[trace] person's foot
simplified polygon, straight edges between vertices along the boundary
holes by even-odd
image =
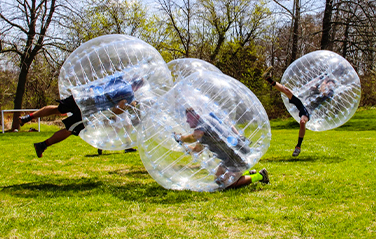
[[[44,142],[39,142],[41,143],[34,143],[34,147],[37,155],[39,159],[40,158],[42,157],[42,153],[44,152],[47,147],[46,147]]]
[[[250,170],[248,171],[250,175],[255,174],[258,172],[254,169],[252,170]]]
[[[31,115],[26,115],[24,116],[20,116],[19,118],[19,122],[20,126],[22,126],[26,123],[32,120],[33,119],[29,116]]]
[[[125,149],[124,152],[126,153],[130,152],[134,152],[138,150],[137,149],[131,148],[127,149]]]
[[[267,68],[262,75],[262,78],[266,80],[270,77],[271,77],[270,73],[273,68],[273,66],[271,66]]]
[[[102,149],[98,149],[98,155],[102,155],[102,151],[103,153]]]
[[[295,149],[292,155],[293,156],[295,157],[299,155],[301,151],[301,148],[297,147],[295,147]]]
[[[263,177],[262,181],[261,179],[260,182],[265,184],[269,184],[270,180],[269,182],[269,178],[267,170],[265,168],[259,171],[259,172]]]

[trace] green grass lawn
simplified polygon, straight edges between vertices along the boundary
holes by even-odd
[[[0,134],[0,238],[246,238],[376,238],[376,151],[376,109],[359,109],[353,118],[343,126],[334,130],[319,132],[308,131],[303,142],[301,155],[295,159],[291,155],[298,138],[298,124],[292,120],[272,120],[272,145],[255,168],[259,170],[264,167],[270,172],[271,185],[254,184],[243,188],[211,193],[165,190],[152,179],[144,168],[137,152],[125,154],[121,151],[106,151],[99,157],[96,150],[78,137],[72,136],[66,140],[47,149],[41,159],[36,157],[33,144],[51,136],[58,127],[42,125],[41,132],[24,132]],[[27,130],[34,125],[26,125]]]

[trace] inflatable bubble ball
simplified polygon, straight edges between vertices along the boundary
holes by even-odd
[[[179,81],[184,78],[187,77],[192,74],[199,71],[211,71],[219,73],[222,73],[218,68],[213,65],[212,64],[200,59],[194,58],[183,58],[179,59],[176,59],[166,64],[171,72],[173,79],[175,82]]]
[[[254,166],[268,149],[271,138],[271,132],[268,117],[262,105],[255,95],[240,82],[224,74],[210,71],[201,71],[192,74],[176,83],[174,87],[159,99],[152,107],[148,109],[138,134],[139,151],[142,162],[151,176],[162,186],[167,189],[201,191],[214,191],[224,189],[238,180],[244,171]]]
[[[162,95],[172,87],[172,78],[166,63],[156,49],[139,39],[130,36],[114,34],[98,37],[83,44],[70,55],[62,67],[59,77],[59,91],[62,99],[72,95],[81,112],[85,128],[80,134],[81,138],[94,147],[106,150],[120,150],[136,146],[137,134],[137,128],[146,110],[158,97]]]
[[[319,50],[305,55],[295,61],[287,68],[282,77],[281,84],[292,90],[293,94],[300,99],[310,114],[310,120],[306,123],[306,128],[315,131],[323,131],[332,129],[341,126],[351,118],[355,113],[359,105],[361,94],[361,89],[360,80],[356,72],[349,62],[341,56],[333,52],[325,50]],[[283,101],[288,111],[296,121],[300,121],[299,113],[297,109],[294,105],[289,103],[289,99],[282,93]]]

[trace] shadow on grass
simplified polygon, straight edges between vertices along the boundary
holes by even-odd
[[[90,158],[95,157],[99,157],[102,155],[94,154],[89,154],[87,155],[84,156]],[[108,154],[101,154],[104,155],[110,155]]]
[[[118,175],[121,177],[111,180],[105,179],[105,180],[89,178],[73,179],[62,179],[46,182],[38,182],[12,185],[0,187],[0,192],[14,196],[24,198],[41,198],[39,199],[50,198],[65,197],[76,198],[87,197],[104,196],[110,194],[121,200],[131,202],[135,201],[139,202],[161,204],[179,204],[187,202],[205,202],[212,198],[216,194],[220,197],[227,197],[233,194],[241,195],[246,193],[258,191],[264,189],[258,184],[252,184],[239,189],[230,189],[219,192],[195,192],[186,190],[182,191],[167,190],[162,187],[152,180],[145,170],[117,170],[109,173]]]
[[[338,157],[333,157],[305,156],[291,157],[290,158],[284,157],[278,157],[268,158],[262,159],[268,162],[289,162],[293,163],[298,162],[314,162],[318,161],[330,164],[333,163],[340,163],[345,161],[346,159]]]

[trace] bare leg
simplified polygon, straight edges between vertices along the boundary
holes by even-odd
[[[241,176],[238,180],[238,181],[229,186],[228,188],[236,188],[248,185],[252,183],[252,180],[250,176],[246,175],[245,176]]]
[[[46,106],[36,111],[35,112],[25,116],[19,117],[19,122],[20,126],[22,126],[26,123],[30,121],[34,118],[37,118],[52,115],[56,114],[60,114],[59,110],[57,105],[48,105],[50,106]]]
[[[299,137],[303,138],[305,134],[306,128],[306,124],[308,121],[308,117],[304,115],[303,115],[300,120],[300,124]]]
[[[276,83],[273,87],[277,89],[279,91],[283,93],[290,99],[291,99],[293,95],[290,89],[281,84],[277,82]]]
[[[46,106],[33,113],[33,117],[35,118],[47,116],[56,114],[60,114],[60,112],[58,110],[58,106],[56,105],[48,105],[50,106]]]
[[[48,139],[42,142],[34,144],[34,148],[35,148],[37,156],[40,158],[42,157],[42,154],[47,148],[49,146],[59,142],[65,139],[71,135],[72,133],[72,132],[65,129],[63,129],[56,132]]]
[[[51,145],[59,142],[66,139],[68,137],[72,134],[72,132],[67,130],[68,129],[62,129],[56,132],[48,139],[47,138],[48,144],[49,145]]]

